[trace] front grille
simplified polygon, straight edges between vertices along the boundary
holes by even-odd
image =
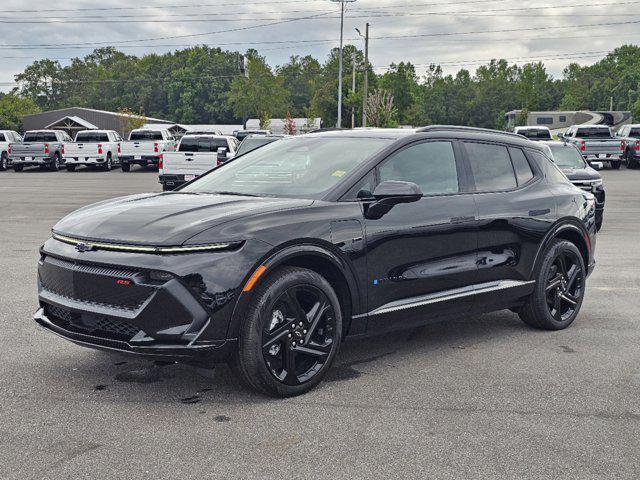
[[[59,327],[77,333],[90,334],[95,337],[113,340],[128,341],[142,331],[142,330],[124,321],[108,318],[104,316],[84,313],[76,313],[64,308],[47,304],[45,308],[45,312],[50,321]]]
[[[42,287],[47,291],[59,296],[86,303],[128,310],[137,310],[152,295],[155,290],[152,286],[139,284],[135,281],[143,275],[139,272],[115,268],[98,266],[72,262],[52,257],[45,257],[39,268],[39,274]]]

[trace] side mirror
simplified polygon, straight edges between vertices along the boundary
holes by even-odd
[[[227,148],[221,147],[217,149],[217,165],[219,165],[226,162],[227,158]]]
[[[424,194],[418,185],[412,182],[398,181],[383,181],[375,189],[373,193],[375,201],[366,208],[365,215],[367,219],[379,219],[390,211],[395,205],[403,203],[411,203],[420,200]]]

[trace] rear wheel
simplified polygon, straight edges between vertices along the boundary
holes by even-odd
[[[20,164],[16,164],[12,166],[15,172],[19,172],[23,171],[24,167],[24,166]]]
[[[2,152],[2,153],[0,156],[0,171],[4,171],[7,169],[8,165],[8,157],[6,152]]]
[[[520,318],[531,327],[549,330],[559,330],[568,327],[575,319],[579,312],[584,296],[585,289],[586,271],[583,258],[579,250],[573,243],[563,240],[559,240],[554,242],[547,248],[537,275],[535,290],[519,313]]]
[[[104,165],[104,169],[107,171],[111,171],[113,167],[111,154],[109,153],[108,152],[106,161]]]
[[[76,165],[66,165],[66,170],[69,172],[74,172],[76,168]]]
[[[613,169],[617,170],[620,169],[622,162],[621,160],[616,160],[618,161],[611,161],[610,164],[612,168]]]
[[[49,165],[49,170],[52,171],[58,171],[60,167],[60,158],[59,154],[55,153],[53,158]]]
[[[122,171],[125,172],[129,172],[131,168],[131,165],[128,163],[122,163],[121,166]]]
[[[287,267],[276,270],[255,292],[240,330],[239,347],[233,366],[247,384],[255,390],[272,396],[285,397],[302,394],[310,390],[320,382],[330,367],[337,353],[342,338],[342,318],[339,301],[332,287],[321,275],[307,269]]]
[[[627,163],[627,168],[630,169],[634,169],[638,167],[638,162],[636,158],[628,151],[626,155]]]

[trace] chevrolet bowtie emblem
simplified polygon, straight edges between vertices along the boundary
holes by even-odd
[[[94,250],[94,246],[90,244],[84,243],[78,243],[75,245],[75,249],[79,252],[83,253],[86,252]]]

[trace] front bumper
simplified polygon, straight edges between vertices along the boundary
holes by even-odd
[[[48,317],[45,312],[45,307],[40,307],[34,315],[34,320],[45,329],[63,338],[81,346],[100,350],[111,351],[139,356],[149,360],[178,361],[200,366],[210,366],[214,363],[227,361],[236,349],[236,340],[219,341],[205,344],[176,345],[169,343],[157,343],[147,346],[134,344],[121,339],[107,337],[103,334],[92,334],[79,331],[68,324],[63,323],[58,319]]]

